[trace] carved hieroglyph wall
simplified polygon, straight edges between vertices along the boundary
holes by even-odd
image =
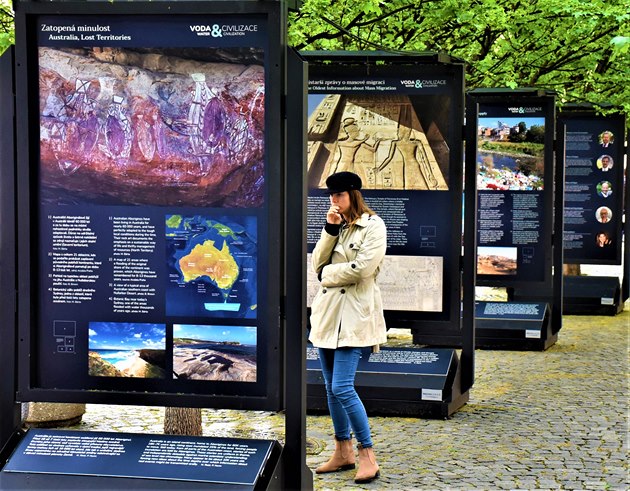
[[[308,125],[308,173],[310,186],[324,188],[326,178],[331,174],[342,171],[352,171],[360,176],[365,189],[429,190],[447,190],[448,186],[431,145],[408,96],[395,95],[375,97],[356,95],[327,95],[310,115]],[[442,138],[439,144],[443,148],[446,144]]]

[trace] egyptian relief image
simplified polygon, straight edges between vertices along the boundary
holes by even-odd
[[[152,205],[184,205],[226,207],[258,207],[262,205],[264,188],[264,154],[265,80],[262,50],[238,48],[224,49],[119,49],[109,48],[55,49],[41,47],[39,53],[40,155],[41,199],[46,204],[77,204],[82,203]]]
[[[448,102],[437,96],[432,104],[426,104],[431,97],[425,97],[424,110],[420,113],[419,105],[406,95],[371,96],[330,94],[309,96],[309,106],[316,103],[310,114],[308,124],[308,170],[309,188],[324,188],[326,178],[335,172],[352,171],[361,177],[365,189],[419,190],[442,191],[448,190],[448,173],[449,147],[435,120],[448,111]]]

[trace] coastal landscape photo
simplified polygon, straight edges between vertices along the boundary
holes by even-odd
[[[164,324],[99,322],[89,322],[89,341],[88,372],[90,376],[109,377],[166,378],[165,358],[166,329]]]
[[[183,380],[226,381],[243,382],[256,382],[257,376],[257,362],[256,358],[257,338],[257,327],[245,326],[201,325],[175,324],[173,328],[173,378]]]
[[[486,117],[479,118],[478,127],[477,179],[479,190],[486,190],[541,191],[544,187],[544,152],[545,120],[541,117],[511,117],[501,118]]]

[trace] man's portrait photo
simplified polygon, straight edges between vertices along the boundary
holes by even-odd
[[[597,161],[597,168],[604,172],[607,172],[612,169],[614,163],[612,157],[609,155],[604,154],[599,157]]]
[[[604,148],[606,148],[614,143],[614,136],[611,131],[606,130],[599,135],[599,141],[600,145]]]
[[[597,184],[597,194],[601,197],[606,198],[612,195],[612,186],[610,182],[608,181],[601,181],[601,182]]]
[[[597,209],[595,215],[597,220],[601,223],[608,223],[611,221],[612,217],[612,212],[608,207],[602,206]]]

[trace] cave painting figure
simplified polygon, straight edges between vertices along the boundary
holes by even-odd
[[[98,83],[96,83],[90,92],[92,81],[75,79],[75,89],[69,96],[55,116],[50,131],[51,143],[59,168],[63,174],[68,175],[72,174],[78,170],[82,164],[90,160],[90,156],[97,143],[100,125],[95,109],[96,105],[92,92],[98,91]]]
[[[337,157],[330,170],[330,174],[345,171],[354,172],[354,165],[356,154],[361,147],[365,148],[374,154],[376,152],[381,139],[376,138],[373,146],[367,143],[369,135],[364,135],[361,138],[361,132],[354,117],[348,117],[343,120],[342,124],[342,128],[346,136],[340,138],[337,144]]]
[[[377,171],[382,172],[393,160],[397,152],[401,154],[402,161],[404,189],[421,189],[436,190],[440,188],[440,184],[438,179],[432,170],[426,150],[421,140],[415,138],[412,133],[411,120],[408,107],[404,107],[401,111],[397,133],[397,139],[393,140],[391,144],[389,153],[386,159],[378,166]]]
[[[124,98],[115,94],[108,108],[105,126],[105,137],[107,153],[113,158],[117,165],[124,168],[128,162],[132,144],[132,128],[130,119],[126,115],[123,107],[125,102]]]
[[[201,73],[192,73],[191,77],[195,83],[193,98],[189,110],[187,122],[189,127],[189,137],[193,153],[197,158],[203,173],[208,173],[213,158],[217,153],[222,153],[226,146],[226,113],[218,96],[207,86],[205,74]]]
[[[135,131],[136,135],[136,141],[139,149],[146,161],[152,161],[156,152],[156,143],[153,132],[154,132],[153,125],[146,121],[143,114],[138,114],[136,117]],[[151,118],[155,120],[158,118]]]
[[[207,174],[210,170],[213,161],[217,158],[222,158],[230,163],[235,155],[243,151],[250,137],[249,124],[244,114],[227,113],[223,100],[211,89],[207,87],[205,74],[199,73],[194,73],[190,75],[195,83],[193,98],[190,106],[187,121],[192,152],[198,159],[202,173]],[[250,114],[254,109],[256,103],[260,100],[264,105],[264,89],[259,89],[252,103]]]

